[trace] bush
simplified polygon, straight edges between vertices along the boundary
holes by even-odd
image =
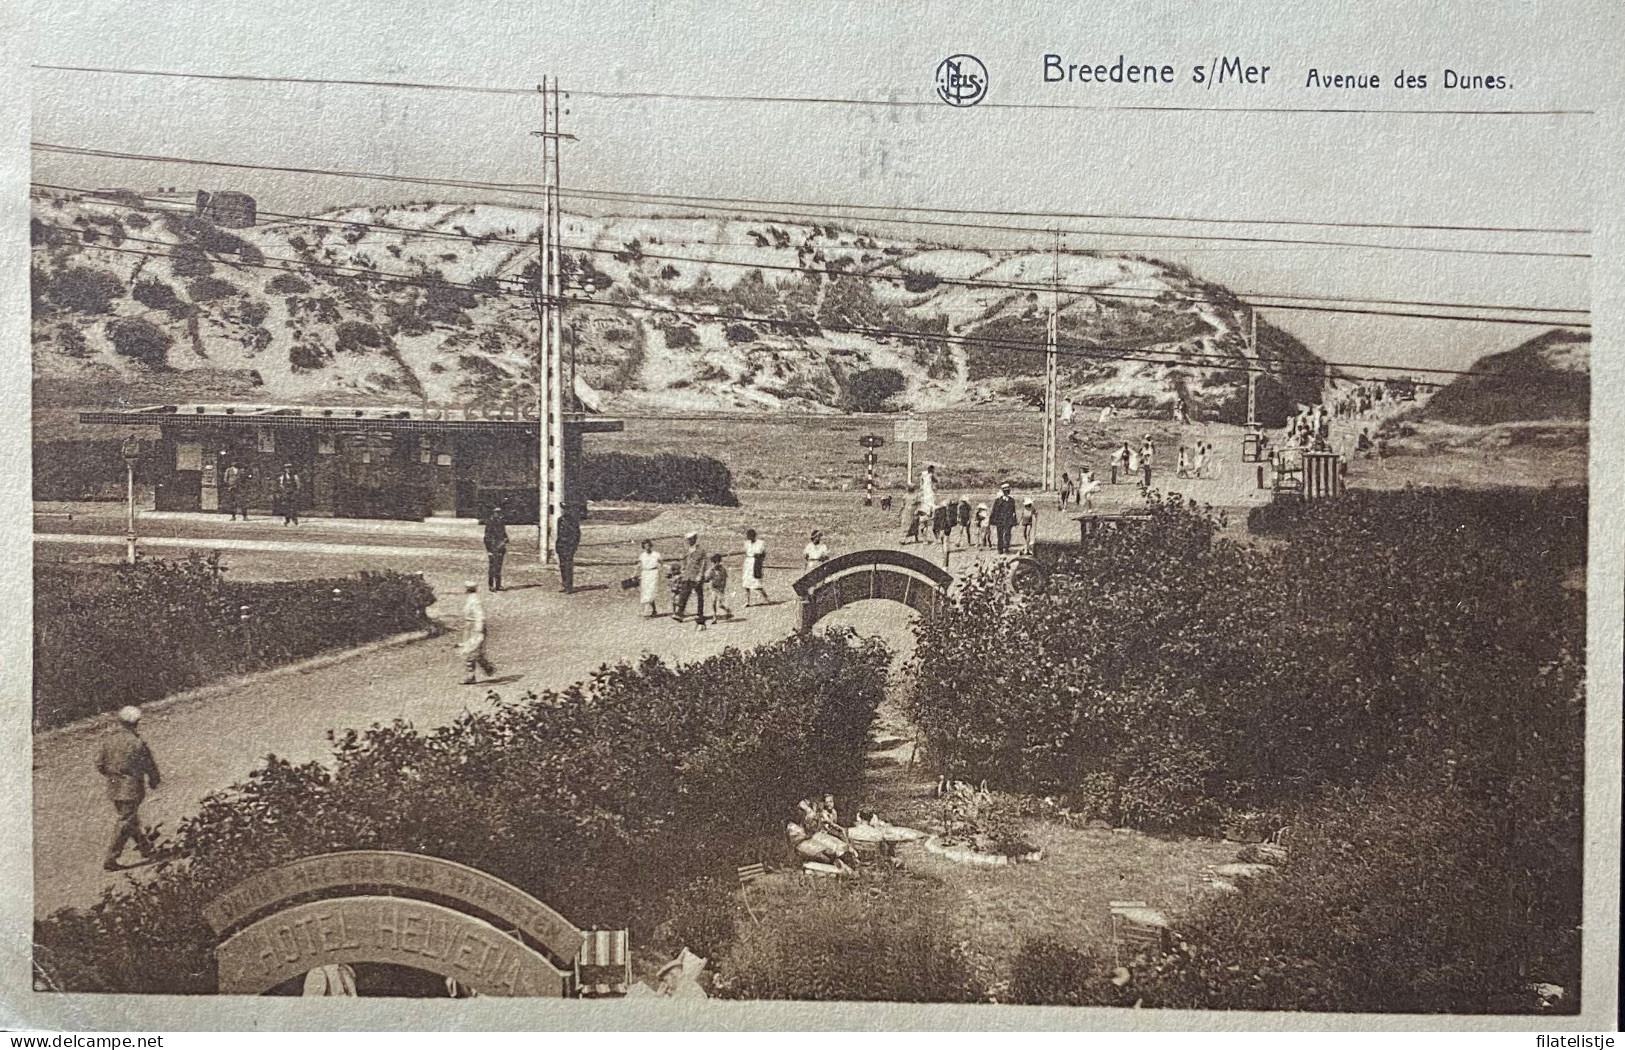
[[[667,348],[673,350],[700,345],[698,334],[691,325],[663,325],[658,326],[664,337]]]
[[[177,318],[183,317],[194,310],[192,305],[178,295],[172,286],[156,278],[145,278],[136,282],[132,293],[136,301],[147,307],[165,311]]]
[[[202,904],[245,877],[302,856],[356,847],[428,853],[480,868],[546,901],[579,926],[631,927],[635,943],[653,934],[674,891],[698,875],[729,876],[765,835],[782,843],[782,814],[802,796],[852,786],[862,777],[866,732],[884,690],[887,653],[875,643],[858,643],[849,635],[798,635],[744,654],[734,650],[676,669],[653,657],[602,670],[567,690],[503,702],[426,733],[398,723],[338,737],[331,763],[296,765],[274,758],[231,791],[212,796],[176,830],[173,846],[183,861],[87,910],[65,910],[35,924],[36,962],[56,988],[207,994],[215,989],[214,936],[201,919]]]
[[[1526,1003],[1529,980],[1572,986],[1577,968],[1585,633],[1584,595],[1565,582],[1585,558],[1586,498],[1583,491],[1357,493],[1308,505],[1282,505],[1254,512],[1255,525],[1278,537],[1267,550],[1214,539],[1219,520],[1177,501],[1152,501],[1149,525],[1099,536],[1086,550],[1050,549],[1053,574],[1017,597],[996,574],[967,579],[952,614],[917,624],[917,690],[909,707],[943,773],[1008,789],[1060,796],[1081,813],[1155,831],[1207,831],[1269,813],[1297,811],[1287,822],[1347,829],[1336,843],[1308,847],[1302,898],[1294,931],[1274,932],[1285,903],[1225,903],[1202,950],[1212,956],[1166,1002],[1309,1009],[1494,1008]],[[1363,799],[1349,793],[1399,778],[1405,792]],[[1405,922],[1447,931],[1441,942],[1402,936]],[[1349,874],[1368,854],[1382,857],[1382,870]],[[1246,920],[1262,931],[1249,940],[1235,933]]]
[[[1060,1006],[1103,1005],[1094,992],[1101,983],[1100,968],[1088,951],[1045,937],[1025,939],[1014,962],[1009,1001],[1016,1004]]]
[[[271,279],[267,285],[267,291],[274,294],[295,296],[307,294],[311,289],[310,285],[300,278],[289,273],[279,273]]]
[[[1535,982],[1565,987],[1565,1012],[1578,1012],[1578,908],[1580,886],[1578,837],[1543,843],[1517,829],[1552,831],[1536,814],[1507,812],[1455,787],[1396,780],[1328,802],[1293,827],[1292,849],[1282,873],[1214,904],[1180,931],[1191,950],[1134,978],[1132,997],[1163,1007],[1426,1013],[1511,1013],[1536,1011]],[[1533,880],[1524,869],[1535,853],[1557,846],[1575,861],[1546,882]],[[1579,776],[1577,752],[1570,771]]]
[[[219,278],[205,276],[192,282],[188,290],[193,303],[220,300],[236,295],[239,289],[229,282]]]
[[[945,889],[933,881],[895,871],[864,871],[857,879],[799,881],[777,888],[761,924],[742,927],[738,940],[718,964],[715,989],[726,998],[788,1000],[924,1002],[975,1002],[985,998],[960,947],[953,941]]]
[[[122,456],[120,439],[36,441],[32,448],[32,495],[35,500],[70,501],[97,500],[124,500],[126,496],[126,467]],[[136,464],[137,485],[149,483],[146,459]]]
[[[112,312],[112,303],[126,294],[124,282],[111,272],[76,266],[71,266],[46,276],[39,269],[34,271],[35,295],[38,300],[57,308],[88,314],[104,314]]]
[[[119,354],[153,368],[158,368],[167,364],[167,351],[173,344],[172,336],[142,317],[108,322],[108,334],[115,351]]]
[[[227,675],[283,664],[332,648],[357,644],[426,625],[425,611],[434,596],[420,576],[395,573],[365,573],[358,577],[267,583],[234,583],[220,579],[215,560],[194,558],[184,562],[146,561],[134,566],[95,564],[39,564],[35,573],[35,647],[34,720],[41,728],[58,725],[130,703],[142,703]],[[249,607],[249,620],[240,620],[241,606]]]
[[[336,352],[359,351],[371,348],[377,348],[385,345],[386,340],[376,327],[368,323],[352,321],[346,321],[339,324],[336,329]]]
[[[711,457],[662,454],[647,456],[618,452],[584,453],[582,475],[586,481],[586,497],[590,500],[631,500],[661,503],[704,503],[722,506],[739,506],[738,498],[732,490],[733,478],[726,465]]]
[[[905,378],[899,370],[890,368],[862,370],[853,374],[850,380],[850,399],[853,412],[880,412],[885,410],[887,402],[906,388]]]

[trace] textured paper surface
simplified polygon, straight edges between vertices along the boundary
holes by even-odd
[[[4,820],[0,822],[0,1025],[68,1029],[960,1028],[993,1029],[1611,1029],[1617,971],[1621,637],[1621,432],[1625,119],[1617,53],[1625,43],[1618,6],[1593,0],[1548,4],[997,4],[446,3],[274,2],[247,4],[12,3],[3,10],[7,60],[0,81],[8,187],[0,233],[9,279],[0,288],[7,379],[0,383],[0,483],[7,548],[4,601]],[[571,92],[564,183],[679,195],[1011,211],[1254,217],[1303,216],[1352,224],[1395,215],[1421,222],[1590,227],[1590,288],[1571,262],[1304,250],[1228,241],[1197,269],[1233,289],[1311,285],[1356,298],[1408,287],[1414,299],[1496,303],[1588,299],[1593,327],[1585,995],[1581,1017],[1347,1016],[878,1004],[266,1000],[34,994],[30,989],[30,640],[28,139],[140,153],[513,182],[537,181],[536,98],[100,75],[31,68],[31,64],[532,88],[547,74]],[[1446,324],[1425,347],[1409,321],[1300,313],[1291,330],[1328,360],[1460,368],[1519,339]],[[248,178],[264,209],[307,214],[342,204],[424,200],[425,189],[256,172]],[[1046,53],[1066,64],[1171,66],[1170,84],[1045,83]],[[952,107],[935,96],[938,63],[957,53],[977,56],[990,80],[979,105]],[[1268,71],[1262,83],[1196,84],[1192,71],[1232,57]],[[53,156],[49,176],[71,185],[104,186],[113,176],[91,159]],[[1365,90],[1307,86],[1308,73],[1379,75],[1383,87]],[[1505,78],[1503,89],[1446,90],[1444,69]],[[123,165],[132,184],[193,183],[161,166]],[[1339,230],[1334,239],[1378,241],[1393,231]],[[1404,73],[1427,75],[1428,88],[1393,88]],[[711,98],[601,97],[649,92]],[[1077,247],[1122,248],[1099,236]]]

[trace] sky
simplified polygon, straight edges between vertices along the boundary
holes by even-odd
[[[1372,3],[1329,23],[1318,6],[1282,3],[1063,5],[934,4],[833,2],[750,6],[646,0],[521,5],[405,2],[203,4],[92,1],[35,7],[36,63],[175,71],[532,87],[551,74],[568,90],[892,100],[921,106],[569,97],[563,175],[566,186],[656,193],[895,206],[1175,216],[1182,221],[1067,220],[1066,247],[1131,250],[1180,263],[1239,292],[1583,308],[1590,304],[1590,260],[1160,239],[1130,234],[1290,237],[1402,246],[1587,253],[1589,236],[1196,223],[1191,218],[1590,228],[1597,200],[1596,117],[1581,113],[1530,115],[1444,114],[1439,110],[1585,110],[1601,63],[1562,4],[1503,4],[1468,23],[1396,3]],[[538,182],[540,103],[533,95],[466,94],[353,86],[232,83],[36,70],[32,137],[39,141],[147,154],[504,182]],[[370,182],[36,155],[35,179],[69,185],[245,189],[270,210],[308,213],[343,204],[503,197]],[[1539,327],[1272,311],[1260,313],[1330,361],[1456,368],[1540,333]],[[1174,65],[1176,84],[1044,83],[1044,54],[1075,62]],[[933,71],[945,56],[974,53],[991,77],[984,104],[958,109],[933,100]],[[875,226],[882,233],[1002,248],[1052,241],[981,230]],[[1270,69],[1263,84],[1196,85],[1191,68],[1228,55]],[[1382,89],[1308,88],[1308,69],[1381,76]],[[1445,90],[1439,83],[1443,68],[1507,78],[1504,90]],[[1391,88],[1400,73],[1428,75],[1429,89]],[[1333,108],[1423,112],[1281,112]],[[1143,106],[1205,107],[1206,111],[1146,111]]]

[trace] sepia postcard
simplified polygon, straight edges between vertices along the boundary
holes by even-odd
[[[812,3],[291,1],[135,4],[74,0],[7,8],[4,361],[5,735],[0,1028],[47,1032],[723,1029],[1614,1031],[1618,1019],[1622,500],[1622,20],[1615,4]]]

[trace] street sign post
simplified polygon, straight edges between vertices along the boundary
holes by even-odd
[[[866,469],[864,506],[872,506],[875,484],[875,471],[878,457],[877,450],[884,445],[884,439],[878,435],[869,434],[859,439],[859,443],[865,450],[865,463]]]
[[[915,442],[923,442],[927,440],[927,420],[910,417],[906,419],[896,421],[894,429],[894,440],[907,445],[907,463],[906,484],[913,486],[913,446]]]

